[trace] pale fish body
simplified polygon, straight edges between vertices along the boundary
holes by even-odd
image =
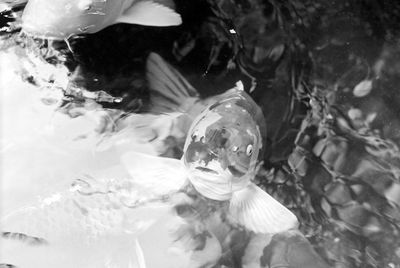
[[[98,179],[84,178],[70,182],[71,186],[63,191],[57,191],[47,195],[43,195],[29,206],[22,207],[2,217],[1,222],[1,232],[0,263],[7,263],[20,267],[134,267],[145,268],[146,259],[155,256],[161,257],[163,253],[161,248],[153,250],[150,254],[156,255],[143,254],[139,241],[143,239],[139,236],[159,219],[163,219],[164,227],[159,227],[157,236],[147,235],[144,240],[157,240],[162,245],[161,239],[168,233],[166,229],[181,223],[178,218],[168,218],[168,214],[171,209],[167,204],[157,204],[136,208],[129,207],[142,197],[148,198],[143,194],[146,190],[128,180],[107,181]],[[178,267],[176,261],[185,262],[185,256],[181,255],[174,259],[175,263],[171,263],[168,258],[164,258],[165,267]]]
[[[140,267],[157,267],[184,268],[186,263],[190,261],[190,254],[183,250],[173,253],[173,258],[163,250],[175,245],[168,236],[170,226],[180,225],[180,219],[175,217],[168,205],[150,206],[143,208],[130,208],[131,204],[169,193],[161,182],[153,182],[160,187],[159,191],[152,185],[143,186],[130,180],[130,176],[119,163],[119,151],[109,149],[103,152],[95,151],[98,134],[92,129],[97,127],[96,120],[85,115],[74,118],[54,111],[54,107],[47,106],[39,101],[39,89],[22,82],[11,71],[9,79],[0,79],[15,89],[10,94],[1,99],[2,108],[7,111],[3,126],[1,160],[1,171],[0,264],[6,263],[21,267]],[[12,107],[19,99],[26,100],[23,107]],[[83,174],[90,174],[97,179],[85,178],[75,180]],[[146,231],[152,224],[157,224],[161,216],[162,223]],[[152,168],[141,165],[143,173]],[[171,190],[178,190],[180,186],[176,182]],[[150,246],[158,241],[156,248]],[[19,120],[12,120],[15,115]]]
[[[44,85],[39,87],[22,80],[22,76],[30,65],[27,59],[21,55],[19,48],[0,51],[0,119],[1,123],[0,146],[1,192],[0,196],[1,208],[0,213],[6,213],[24,205],[32,204],[35,198],[48,190],[51,193],[63,189],[69,185],[71,178],[103,168],[114,167],[119,161],[119,157],[113,149],[103,153],[94,153],[96,146],[102,136],[98,129],[102,129],[103,119],[107,111],[97,106],[87,107],[86,111],[80,111],[81,115],[73,118],[69,115],[59,111],[58,106],[62,102],[63,94],[60,88],[67,79],[67,69],[57,67],[47,63],[36,64],[40,71],[53,74],[54,83],[48,88]]]
[[[36,37],[52,39],[67,39],[72,36],[85,33],[95,33],[115,23],[128,23],[155,26],[171,26],[181,24],[181,17],[170,7],[174,4],[168,0],[164,0],[165,4],[159,1],[143,0],[59,0],[55,1],[51,0],[29,0],[22,15],[22,27],[24,31]]]
[[[1,74],[0,85],[2,116],[1,172],[0,264],[6,263],[20,267],[162,267],[184,267],[190,259],[190,255],[182,251],[174,254],[173,260],[163,250],[174,242],[167,239],[168,229],[181,223],[180,219],[174,216],[169,205],[162,204],[140,208],[131,208],[135,203],[179,189],[181,185],[175,181],[170,189],[159,182],[153,182],[159,189],[150,185],[141,185],[130,177],[129,173],[121,165],[118,153],[111,149],[104,152],[94,151],[100,135],[97,129],[104,111],[95,107],[86,111],[82,109],[70,111],[81,115],[74,118],[57,111],[57,101],[63,94],[47,96],[45,89],[32,86],[27,82],[22,81],[20,76],[23,60],[17,57],[10,51],[2,51],[0,59]],[[161,218],[163,223],[157,227],[157,237],[146,230]],[[156,239],[160,247],[152,248],[150,253],[140,248],[146,248]],[[94,178],[82,177],[82,174],[90,174]],[[152,167],[141,166],[144,172]],[[53,100],[50,104],[46,102],[49,98]],[[158,256],[153,261],[152,256]]]
[[[239,89],[235,89],[224,95],[223,99],[209,106],[195,118],[189,129],[184,147],[183,155],[181,160],[146,155],[135,152],[126,153],[122,158],[124,165],[133,178],[141,185],[153,185],[152,190],[162,189],[167,185],[172,188],[182,184],[178,193],[170,197],[180,215],[187,223],[180,226],[171,232],[176,241],[187,241],[189,249],[195,248],[191,256],[192,266],[187,267],[212,267],[217,264],[225,250],[223,241],[226,234],[222,222],[227,221],[229,226],[239,226],[250,232],[258,234],[275,234],[297,228],[298,224],[296,216],[289,210],[252,182],[256,174],[263,142],[263,136],[260,130],[266,127],[261,127],[264,121],[260,113],[260,109],[247,94]],[[186,201],[177,202],[174,196],[183,194],[187,196]]]
[[[233,219],[251,231],[263,233],[275,233],[298,227],[298,222],[296,216],[282,205],[258,187],[252,182],[257,172],[257,166],[263,155],[263,142],[266,137],[265,119],[260,108],[243,89],[242,82],[238,82],[235,87],[222,94],[205,99],[200,99],[199,94],[179,72],[163,60],[159,55],[153,53],[148,56],[147,67],[147,77],[151,93],[151,100],[154,110],[167,114],[181,112],[181,117],[173,118],[173,124],[166,127],[167,120],[160,123],[157,129],[167,129],[170,135],[174,136],[174,133],[180,133],[179,139],[186,139],[181,162],[183,177],[187,179],[202,196],[214,200],[224,202],[229,201],[230,205],[229,211]],[[152,180],[165,181],[174,181],[170,177],[178,177],[175,170],[170,168],[172,159],[153,157],[138,156],[131,152],[121,157],[133,177],[142,178],[141,183],[145,183]],[[145,172],[146,176],[140,175],[140,166],[148,162],[151,169]],[[134,159],[142,159],[133,163]],[[148,123],[149,128],[153,127]]]
[[[189,179],[196,189],[202,194],[211,199],[218,200],[229,200],[234,192],[246,188],[256,173],[256,166],[259,153],[262,147],[262,137],[258,126],[248,108],[251,106],[248,100],[250,97],[244,92],[239,91],[228,95],[226,99],[220,101],[212,105],[200,114],[193,123],[185,143],[183,160],[189,174]]]
[[[234,222],[255,233],[277,233],[298,227],[297,217],[285,207],[252,182],[257,172],[257,168],[260,161],[263,143],[266,133],[265,123],[261,110],[251,98],[239,86],[220,96],[220,100],[216,101],[195,117],[187,133],[181,161],[167,158],[146,156],[131,152],[124,155],[122,159],[127,169],[134,178],[141,179],[141,183],[145,184],[151,181],[176,181],[177,176],[187,180],[201,196],[211,200],[229,203],[229,214]],[[141,174],[140,166],[147,165],[152,168]],[[182,175],[177,174],[179,169]]]
[[[275,233],[285,231],[297,227],[298,223],[296,216],[252,182],[257,172],[257,166],[262,155],[263,137],[260,130],[266,128],[261,126],[265,124],[260,109],[244,91],[239,90],[226,96],[226,98],[215,103],[208,107],[194,120],[187,136],[182,159],[187,172],[189,181],[200,194],[210,199],[220,201],[229,201],[229,213],[234,221],[248,229],[257,233]]]

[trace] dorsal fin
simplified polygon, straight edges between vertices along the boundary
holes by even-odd
[[[146,75],[149,86],[151,97],[151,103],[154,111],[161,112],[188,112],[182,110],[183,104],[184,104],[190,101],[195,101],[199,99],[199,94],[185,78],[173,67],[166,62],[162,57],[155,53],[151,53],[147,58],[146,67]],[[187,107],[191,106],[185,105]]]

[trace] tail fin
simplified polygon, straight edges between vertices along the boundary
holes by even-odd
[[[152,111],[155,112],[167,113],[174,112],[188,112],[182,107],[189,107],[185,103],[194,98],[198,100],[199,94],[192,86],[177,70],[166,62],[164,60],[161,56],[155,53],[151,53],[147,58],[146,67],[147,71],[146,75],[149,86],[151,98]]]

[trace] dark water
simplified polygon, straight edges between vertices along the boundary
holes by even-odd
[[[42,40],[29,40],[18,33],[19,17],[23,6],[16,6],[13,11],[3,11],[0,20],[2,49],[15,44],[31,50],[51,63],[61,62],[68,67],[70,84],[91,92],[101,91],[113,97],[100,97],[95,100],[104,107],[117,109],[125,113],[146,111],[149,96],[145,74],[145,60],[150,52],[157,52],[178,69],[205,98],[230,89],[239,78],[265,113],[268,135],[263,167],[256,181],[294,212],[300,220],[300,229],[321,257],[332,267],[400,267],[400,150],[400,98],[398,86],[400,81],[400,57],[399,36],[400,4],[394,1],[243,1],[233,1],[177,1],[177,9],[184,19],[180,27],[160,28],[121,24],[111,26],[98,33],[71,39],[68,46],[63,42],[49,42]],[[85,96],[66,91],[64,107],[84,101]],[[28,75],[26,79],[34,85],[36,77]],[[241,267],[237,262],[230,262],[227,267]]]

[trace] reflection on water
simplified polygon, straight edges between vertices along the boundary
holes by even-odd
[[[378,1],[319,1],[251,1],[194,1],[192,6],[176,1],[184,22],[180,28],[156,28],[133,25],[115,25],[95,34],[62,41],[41,40],[19,33],[24,1],[7,1],[0,4],[0,61],[2,186],[2,231],[15,232],[2,235],[0,247],[0,262],[29,267],[141,267],[143,260],[147,267],[271,267],[278,264],[288,267],[334,267],[400,267],[400,152],[399,67],[398,29],[393,24],[400,10],[398,4]],[[183,115],[149,115],[149,78],[146,74],[146,59],[150,52],[158,52],[181,71],[199,91],[203,99],[230,89],[240,78],[264,113],[268,131],[263,165],[256,179],[257,183],[296,214],[300,222],[299,230],[276,235],[251,233],[232,223],[225,214],[227,204],[200,198],[190,189],[170,200],[163,195],[182,186],[133,180],[129,170],[120,159],[123,154],[131,151],[180,158],[185,134],[171,131]],[[46,237],[43,244],[32,243],[41,237]],[[143,165],[143,175],[153,167]],[[192,111],[201,102],[193,101]]]

